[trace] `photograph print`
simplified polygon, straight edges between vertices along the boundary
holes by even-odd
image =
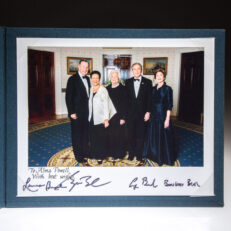
[[[51,39],[41,38],[34,43],[33,39],[19,38],[17,47],[18,121],[18,176],[17,193],[18,197],[50,196],[175,196],[210,196],[214,194],[213,167],[214,156],[213,143],[213,114],[214,106],[206,103],[213,97],[214,62],[206,62],[214,59],[214,46],[212,38],[208,38],[204,44],[204,38],[190,38],[155,40],[131,39],[87,39],[83,40],[75,38],[61,41],[57,38]],[[146,74],[147,63],[142,63],[146,57],[166,57],[165,66],[159,65],[152,74]],[[78,60],[76,73],[68,73],[67,57],[82,57]],[[20,54],[27,54],[27,59],[20,59]],[[92,71],[89,64],[88,59],[92,60]]]
[[[90,167],[132,167],[136,166],[155,167],[167,166],[182,167],[200,167],[204,166],[203,157],[203,110],[204,52],[203,48],[158,48],[152,47],[148,48],[116,49],[106,49],[102,47],[72,48],[62,47],[58,49],[38,47],[30,47],[28,51],[28,71],[29,111],[29,152],[28,167],[72,167],[77,166]],[[167,56],[163,58],[144,58],[148,56]],[[60,62],[55,64],[56,57],[60,57]],[[83,58],[73,58],[75,55]]]

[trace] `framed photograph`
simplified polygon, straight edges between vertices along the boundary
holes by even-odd
[[[143,61],[143,69],[144,69],[143,71],[144,75],[152,75],[154,74],[156,69],[161,68],[163,68],[165,71],[167,75],[168,63],[168,57],[156,57],[154,58],[144,58]]]
[[[79,61],[83,59],[88,61],[89,67],[88,75],[89,74],[92,72],[93,68],[93,63],[92,58],[75,57],[67,57],[67,74],[70,75],[71,75],[75,74],[78,70]]]
[[[6,171],[4,187],[7,195],[6,202],[6,207],[87,206],[143,206],[147,207],[156,206],[223,206],[223,133],[224,95],[225,31],[221,30],[159,30],[151,29],[135,30],[105,29],[39,29],[39,34],[36,29],[22,28],[8,28],[6,36],[6,101]],[[90,61],[94,60],[94,69],[104,73],[103,56],[126,55],[131,57],[131,63],[142,63],[145,57],[166,57],[159,60],[151,59],[150,63],[164,63],[168,69],[168,75],[166,79],[166,85],[173,90],[172,124],[174,128],[177,152],[177,159],[171,166],[157,162],[148,157],[140,161],[135,159],[131,161],[126,158],[113,158],[113,154],[109,154],[105,161],[95,161],[90,158],[86,161],[81,163],[75,160],[72,148],[71,133],[71,124],[69,119],[65,102],[65,93],[61,90],[66,87],[70,77],[66,70],[66,57],[74,57],[74,53],[82,57],[87,56]],[[191,97],[187,89],[188,83],[193,80],[192,70],[188,68],[187,61],[194,60],[197,75],[203,81],[199,85],[205,87],[196,90],[199,98]],[[37,82],[37,75],[29,61],[33,64],[34,60],[44,60],[45,65],[39,65],[47,71],[40,71],[46,74]],[[118,68],[109,58],[107,68],[111,70]],[[30,89],[41,86],[46,86],[46,91],[34,90],[30,95]],[[148,75],[145,69],[149,71],[149,59],[144,64],[144,75]],[[194,106],[194,113],[188,113],[187,105]],[[126,70],[130,78],[134,78],[132,70]],[[78,58],[70,58],[71,63],[78,63]],[[30,60],[29,51],[33,51],[34,56]],[[153,81],[153,76],[143,76]],[[203,111],[203,123],[199,122]],[[45,111],[42,122],[40,116]],[[52,89],[49,93],[48,86]],[[45,92],[41,97],[40,92]],[[31,101],[37,99],[37,103]]]

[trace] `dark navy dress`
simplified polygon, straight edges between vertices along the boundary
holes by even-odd
[[[143,157],[150,159],[156,162],[160,165],[166,164],[169,165],[173,165],[177,158],[175,144],[174,139],[173,128],[171,122],[169,123],[169,127],[165,129],[164,124],[167,114],[167,110],[172,110],[173,104],[173,97],[172,88],[164,83],[161,88],[157,89],[157,85],[153,87],[152,92],[152,106],[150,119],[148,125],[148,129],[144,147]]]

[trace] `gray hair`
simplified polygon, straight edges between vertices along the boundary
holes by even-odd
[[[133,66],[131,68],[132,70],[135,65],[139,65],[142,71],[142,65],[139,63],[137,62],[131,65]]]

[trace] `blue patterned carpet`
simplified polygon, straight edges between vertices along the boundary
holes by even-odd
[[[174,127],[176,143],[176,145],[178,152],[178,159],[180,162],[181,166],[203,166],[203,135],[199,133],[195,132],[182,128],[178,127]]]
[[[71,146],[71,140],[70,123],[65,123],[37,130],[29,133],[29,166],[32,167],[36,166],[41,166],[46,167],[48,161],[53,155],[62,150]],[[199,133],[175,126],[175,131],[176,145],[178,152],[178,159],[182,167],[191,166],[203,166],[203,135]]]

